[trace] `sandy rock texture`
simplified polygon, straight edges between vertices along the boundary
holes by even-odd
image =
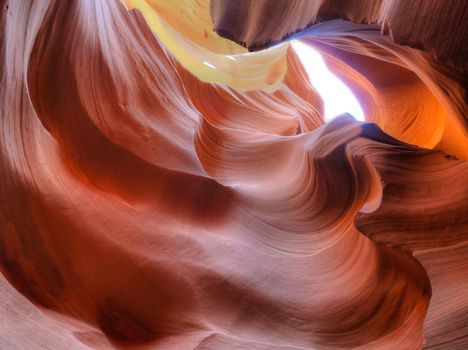
[[[468,345],[468,150],[466,80],[468,4],[463,1],[414,1],[138,0],[0,0],[0,349],[174,349],[256,349],[260,350],[337,349],[466,349]],[[322,99],[309,82],[306,71],[286,40],[290,35],[321,52],[331,70],[351,88],[363,107],[367,122],[359,122],[345,114],[325,123]]]

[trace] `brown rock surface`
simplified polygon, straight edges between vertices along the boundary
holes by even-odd
[[[203,81],[172,54],[151,31],[140,11],[128,11],[119,1],[2,0],[0,26],[0,299],[0,349],[377,349],[464,349],[468,344],[468,177],[465,92],[457,44],[445,51],[453,66],[436,60],[431,54],[396,44],[374,27],[333,20],[312,28],[301,40],[320,49],[331,68],[349,84],[360,100],[370,123],[359,123],[346,114],[324,124],[321,99],[309,84],[303,68],[291,48],[284,49],[287,71],[254,81],[255,88],[248,88],[249,74],[243,75],[243,89],[215,83],[220,67],[213,68],[213,81]],[[340,2],[336,12],[347,11],[361,21],[386,13],[395,39],[400,17],[391,10],[398,2],[383,2],[379,8],[368,2]],[[247,54],[210,33],[200,52]],[[222,23],[233,3],[212,0],[211,8],[215,24]],[[282,13],[298,19],[289,26],[295,32],[305,11],[300,5]],[[266,64],[271,57],[263,52],[249,55],[249,67]],[[206,2],[193,2],[194,14],[206,21]],[[169,7],[161,6],[166,21],[179,30]],[[276,90],[258,88],[274,75]],[[265,2],[258,16],[283,3]],[[245,23],[234,14],[232,26],[242,31]],[[233,55],[232,76],[243,58]],[[190,25],[183,24],[179,32],[190,38]],[[427,44],[439,51],[438,40]],[[203,40],[194,32],[191,43]],[[277,32],[279,40],[290,32]],[[315,1],[301,4],[314,7]]]
[[[357,23],[381,25],[384,32],[388,32],[397,43],[433,52],[435,56],[461,68],[468,69],[467,57],[468,49],[466,42],[468,38],[468,5],[467,1],[449,0],[445,1],[433,0],[417,0],[413,1],[397,0],[296,0],[286,1],[264,0],[244,0],[240,3],[235,0],[210,0],[210,9],[215,28],[218,33],[246,46],[250,49],[258,49],[270,45],[298,32],[321,22],[333,19],[344,19]]]

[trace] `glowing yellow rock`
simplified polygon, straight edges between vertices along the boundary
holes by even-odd
[[[261,90],[272,92],[278,88],[284,77],[287,69],[286,54],[288,44],[284,44],[259,52],[251,53],[241,46],[219,36],[212,28],[213,26],[209,14],[209,0],[191,1],[183,0],[179,1],[123,0],[124,4],[130,9],[136,9],[140,10],[152,31],[169,52],[178,60],[182,66],[203,81],[213,83],[219,83],[242,91]]]

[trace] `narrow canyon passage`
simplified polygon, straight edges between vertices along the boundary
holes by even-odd
[[[468,347],[468,194],[467,64],[468,2],[446,1],[231,0],[0,0],[0,121],[0,349],[164,349],[258,350],[339,349],[464,349]]]

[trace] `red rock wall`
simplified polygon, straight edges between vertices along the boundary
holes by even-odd
[[[175,59],[154,36],[139,11],[129,11],[118,1],[5,1],[1,4],[0,37],[0,272],[0,349],[419,349],[462,349],[468,345],[468,219],[468,164],[466,160],[466,103],[462,72],[437,61],[430,54],[400,47],[373,27],[369,30],[340,22],[326,22],[301,39],[319,48],[332,68],[354,89],[372,123],[360,123],[345,114],[324,125],[320,97],[308,84],[305,72],[291,49],[287,54],[288,70],[277,91],[241,91],[214,83],[202,82]],[[211,1],[215,25],[227,10],[223,1]],[[263,10],[268,13],[281,2],[264,2]],[[238,27],[242,32],[244,23],[233,15]],[[289,10],[295,17],[302,7]]]

